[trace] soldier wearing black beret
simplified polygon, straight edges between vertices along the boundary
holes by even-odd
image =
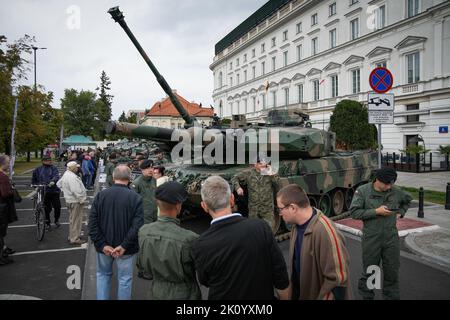
[[[198,234],[180,227],[180,221],[176,217],[180,214],[183,202],[187,199],[188,195],[183,185],[175,181],[170,181],[161,185],[156,189],[155,194],[160,212],[157,221],[143,226],[139,232],[139,239],[140,251],[138,256],[137,265],[143,272],[153,278],[153,285],[151,290],[152,298],[158,300],[162,299],[166,300],[177,299],[183,300],[200,299],[201,294],[197,280],[193,261],[191,251],[193,241],[198,238]]]
[[[375,180],[359,187],[355,192],[350,209],[353,219],[363,220],[362,252],[363,268],[363,273],[358,284],[358,288],[361,295],[364,299],[374,299],[374,291],[368,287],[367,280],[371,274],[367,272],[368,267],[382,263],[383,267],[383,297],[386,299],[400,299],[399,286],[399,280],[400,253],[398,231],[396,226],[397,216],[403,218],[407,211],[412,198],[409,194],[398,187],[394,185],[397,178],[397,174],[395,170],[391,168],[384,168],[377,170],[375,176]]]

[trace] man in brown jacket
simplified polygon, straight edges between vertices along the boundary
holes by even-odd
[[[298,185],[290,184],[279,191],[277,195],[277,206],[280,215],[286,223],[292,224],[291,239],[289,253],[290,260],[289,265],[291,283],[289,292],[291,300],[304,299],[310,299],[339,300],[351,298],[351,287],[349,279],[349,258],[343,236],[336,229],[334,223],[318,210],[310,206],[309,200],[305,192]]]

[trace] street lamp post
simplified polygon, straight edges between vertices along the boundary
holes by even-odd
[[[34,52],[34,89],[35,93],[37,89],[36,76],[36,51],[39,49],[44,50],[48,48],[42,47],[37,47],[33,46],[32,48]]]

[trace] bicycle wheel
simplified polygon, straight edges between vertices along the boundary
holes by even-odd
[[[36,238],[38,241],[42,241],[44,237],[45,231],[45,213],[43,208],[39,208],[35,211],[36,223]]]

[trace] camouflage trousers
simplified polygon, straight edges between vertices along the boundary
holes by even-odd
[[[250,212],[249,217],[252,218],[256,218],[264,220],[270,227],[273,233],[277,230],[273,230],[275,229],[275,223],[274,214],[270,212],[266,213],[267,212],[259,212],[255,214],[251,214]]]

